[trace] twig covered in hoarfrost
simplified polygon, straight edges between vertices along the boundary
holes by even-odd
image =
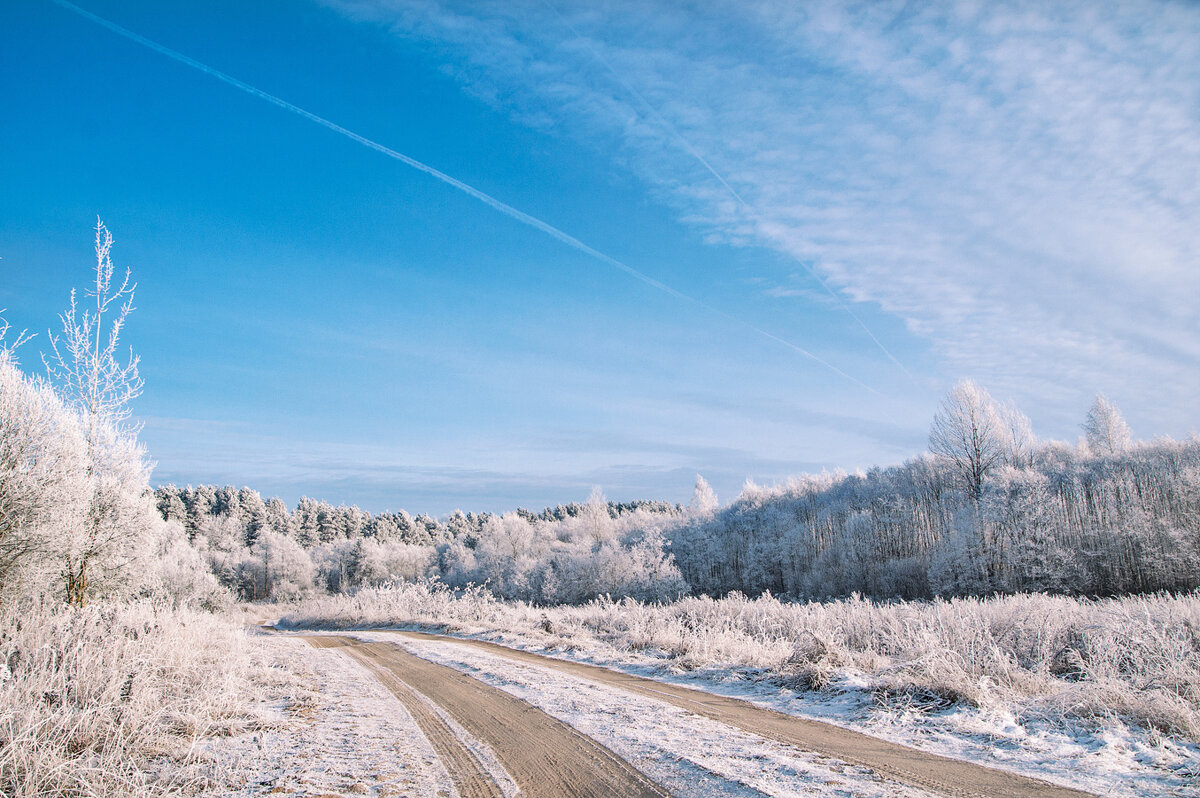
[[[4,340],[11,329],[11,324],[1,315],[8,309],[4,308],[0,308],[0,351],[4,351],[12,353],[34,336],[29,334],[26,330],[22,330],[11,344],[6,344]]]
[[[130,284],[131,273],[127,268],[119,285],[113,282],[115,268],[110,255],[113,237],[101,220],[97,219],[95,231],[95,248],[96,264],[93,283],[84,296],[94,301],[94,308],[84,309],[80,315],[75,289],[71,291],[69,309],[59,316],[62,323],[62,337],[50,335],[52,355],[43,359],[51,378],[61,387],[63,393],[85,416],[120,423],[128,419],[130,412],[129,403],[141,393],[143,382],[138,373],[139,358],[130,351],[127,362],[121,364],[116,357],[119,339],[129,313],[134,310],[133,300],[136,283]],[[117,312],[106,335],[103,326],[113,308]]]

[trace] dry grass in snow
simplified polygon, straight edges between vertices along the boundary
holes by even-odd
[[[0,794],[17,798],[40,796],[121,796],[189,793],[212,785],[213,774],[195,767],[195,743],[206,736],[237,733],[253,727],[258,721],[250,708],[260,669],[239,625],[230,618],[151,603],[93,606],[70,610],[54,600],[0,608]]]

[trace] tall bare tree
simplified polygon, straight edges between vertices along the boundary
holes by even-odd
[[[123,362],[118,357],[119,338],[132,307],[135,285],[131,283],[128,269],[118,283],[110,254],[114,238],[98,218],[95,231],[95,265],[93,282],[84,293],[85,308],[81,308],[73,289],[68,310],[59,316],[63,327],[60,336],[51,335],[51,355],[43,358],[50,377],[66,401],[79,412],[85,432],[88,479],[91,497],[86,518],[64,544],[62,573],[66,601],[79,607],[87,601],[93,570],[117,571],[128,558],[126,550],[136,536],[134,496],[144,485],[149,471],[143,452],[136,441],[136,429],[129,426],[130,402],[140,394],[143,384],[138,372],[138,359],[131,351]]]
[[[968,380],[957,384],[944,399],[932,423],[929,440],[930,452],[950,463],[964,488],[972,499],[977,500],[981,497],[985,476],[1004,460],[1007,452],[1006,441],[1011,434],[1006,416],[985,389]]]

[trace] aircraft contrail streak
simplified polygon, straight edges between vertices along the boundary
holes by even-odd
[[[808,358],[847,380],[873,393],[878,391],[804,348],[680,291],[590,246],[550,224],[511,206],[455,178],[411,157],[376,142],[302,108],[136,33],[65,0],[52,0],[57,4],[125,38],[317,124],[437,179],[503,213],[650,286],[679,299],[690,302],[788,348]]]
[[[586,44],[592,56],[609,72],[616,82],[640,104],[648,116],[667,131],[678,144],[706,169],[753,219],[762,217],[741,195],[679,131],[672,123],[661,115],[657,110],[635,87],[628,83],[612,65],[571,23],[549,0],[542,0],[575,37]],[[882,352],[915,383],[916,379],[911,373],[878,338],[837,292],[832,289],[824,278],[805,262],[800,261],[801,265],[818,283],[840,308],[850,316]]]

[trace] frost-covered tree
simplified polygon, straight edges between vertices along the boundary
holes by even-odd
[[[985,389],[968,380],[956,385],[943,400],[940,409],[934,417],[929,438],[930,451],[949,463],[958,477],[961,485],[972,499],[978,500],[982,493],[984,480],[988,473],[1003,461],[1006,451],[1007,425],[998,406]]]
[[[238,491],[238,513],[245,531],[247,545],[254,545],[260,533],[268,527],[267,507],[259,493],[247,487],[244,487]]]
[[[261,581],[256,579],[252,590],[254,598],[262,597],[287,600],[297,597],[312,589],[314,577],[314,565],[308,553],[293,539],[264,527],[259,533],[251,551],[255,561],[256,570],[261,571]]]
[[[195,538],[203,524],[207,523],[213,515],[213,508],[216,502],[215,489],[208,485],[200,485],[193,489],[190,487],[185,491],[184,502],[188,512],[188,519],[185,523],[189,534],[189,538]]]
[[[127,427],[131,400],[140,394],[143,385],[138,373],[138,358],[130,353],[123,363],[118,357],[119,338],[131,310],[134,290],[128,269],[120,281],[114,279],[114,266],[111,259],[112,236],[101,221],[96,220],[94,280],[83,295],[87,307],[81,309],[73,289],[67,311],[61,314],[62,335],[50,337],[51,354],[44,359],[48,374],[64,399],[80,413],[85,436],[89,506],[80,520],[61,541],[62,580],[67,602],[81,607],[100,581],[118,575],[131,559],[129,550],[143,530],[140,496],[146,486],[149,469],[145,453],[136,440],[136,430]]]
[[[188,516],[186,505],[182,499],[180,490],[175,485],[161,486],[155,490],[156,506],[164,521],[178,521],[185,524]]]
[[[224,586],[233,590],[238,590],[237,575],[239,563],[249,555],[249,549],[245,545],[243,529],[237,519],[227,515],[205,516],[192,538],[193,545],[204,554],[210,568]]]
[[[591,492],[587,501],[583,506],[579,514],[574,518],[577,538],[581,537],[594,546],[598,546],[604,542],[611,539],[615,532],[615,527],[608,503],[600,487],[596,485]]]
[[[23,576],[30,577],[55,543],[67,535],[74,521],[83,514],[87,506],[86,445],[76,417],[47,385],[26,377],[18,370],[10,350],[0,346],[0,595],[8,591]]]
[[[221,585],[205,560],[203,553],[189,542],[186,530],[180,521],[153,521],[145,549],[138,587],[144,594],[168,600],[175,606],[191,605],[213,610],[228,605],[233,595]]]
[[[1019,469],[1028,467],[1032,464],[1036,447],[1036,442],[1030,419],[1010,401],[998,407],[997,411],[1000,419],[1003,442],[1003,459],[1005,464]]]
[[[394,540],[381,541],[366,536],[354,542],[350,557],[349,581],[354,587],[377,586],[393,580],[416,581],[426,576],[435,552],[431,546],[417,546]]]
[[[701,517],[711,515],[719,508],[718,496],[703,476],[697,475],[692,499],[688,506],[688,510],[694,515]]]
[[[320,503],[306,496],[301,496],[293,516],[295,523],[297,541],[303,546],[308,547],[315,546],[320,540],[320,526],[319,519],[321,514]]]
[[[1102,394],[1097,394],[1082,426],[1085,434],[1088,447],[1093,454],[1109,455],[1122,453],[1130,446],[1131,433],[1118,408]]]
[[[266,520],[269,527],[275,532],[292,538],[296,538],[296,527],[293,517],[282,500],[277,497],[273,497],[266,501]]]
[[[128,404],[141,393],[143,383],[138,372],[139,359],[131,352],[123,364],[117,356],[120,336],[130,312],[136,285],[130,283],[131,274],[128,269],[119,283],[114,280],[114,265],[111,259],[112,236],[102,222],[97,220],[95,235],[95,265],[93,282],[83,294],[88,307],[80,309],[76,291],[72,288],[68,310],[60,315],[62,336],[50,335],[51,355],[44,359],[50,376],[64,398],[80,411],[86,424],[89,443],[95,436],[96,428],[106,424],[119,426],[128,420],[131,410]]]

